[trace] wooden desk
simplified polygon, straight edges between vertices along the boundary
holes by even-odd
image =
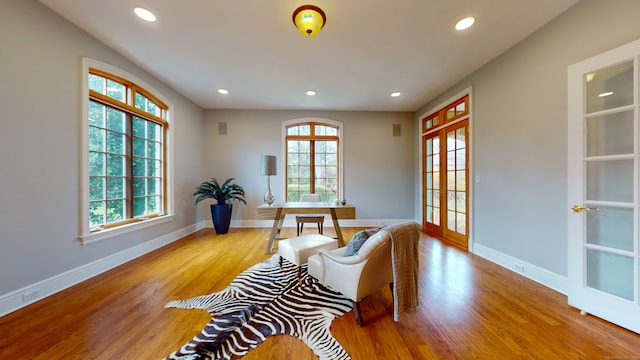
[[[333,222],[337,237],[339,247],[344,246],[344,241],[339,224],[338,219],[355,219],[355,207],[349,204],[343,205],[330,205],[320,202],[285,202],[287,203],[273,204],[271,206],[264,204],[257,207],[257,219],[262,220],[268,219],[274,222],[265,253],[270,254],[273,249],[273,242],[278,239],[283,223],[284,219],[287,214],[330,214]]]

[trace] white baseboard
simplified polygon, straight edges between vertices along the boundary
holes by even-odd
[[[212,220],[208,219],[187,227],[146,242],[120,252],[81,266],[6,294],[0,295],[0,317],[15,311],[86,280],[169,244],[201,229],[213,227]],[[372,227],[387,224],[393,224],[410,220],[368,220],[340,220],[340,226],[345,227]],[[272,220],[232,220],[231,227],[240,228],[256,227],[261,228],[270,228],[274,225]],[[296,227],[295,219],[285,220],[283,227]],[[334,227],[330,218],[325,223],[325,227]]]
[[[497,251],[478,243],[474,243],[473,248],[471,252],[516,273],[528,278],[563,294],[567,294],[568,286],[568,279],[555,273],[528,263],[516,258]]]
[[[102,273],[171,243],[188,235],[202,228],[202,223],[198,223],[165,235],[90,263],[27,286],[17,290],[0,296],[0,317],[8,314],[42,299]]]

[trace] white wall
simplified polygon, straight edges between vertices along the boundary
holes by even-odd
[[[569,213],[567,202],[567,67],[571,64],[631,41],[640,38],[640,24],[637,19],[640,9],[640,2],[623,0],[583,0],[526,39],[427,104],[416,112],[416,124],[426,111],[467,87],[473,86],[473,135],[474,173],[480,177],[480,183],[475,185],[472,234],[477,246],[485,252],[506,260],[524,263],[562,278],[567,276],[567,217]]]
[[[255,207],[262,204],[267,182],[266,176],[260,176],[260,161],[263,154],[278,155],[278,175],[271,177],[271,186],[277,201],[282,201],[284,196],[282,151],[281,146],[281,123],[288,120],[313,117],[335,120],[343,123],[345,194],[347,200],[356,206],[357,219],[361,224],[400,219],[414,219],[414,197],[413,184],[415,153],[415,132],[412,113],[380,112],[284,111],[214,110],[207,110],[205,116],[205,162],[206,176],[215,177],[222,181],[233,176],[247,193],[247,206],[235,203],[232,218],[236,220],[243,219],[248,226],[255,223],[248,220],[256,219]],[[218,135],[218,122],[227,122],[227,135]],[[401,136],[393,137],[393,124],[401,124]],[[207,210],[204,204],[199,211]]]
[[[192,229],[197,219],[192,195],[195,184],[203,177],[202,130],[203,111],[182,96],[34,0],[1,0],[0,6],[0,121],[2,126],[0,140],[0,315],[2,311],[2,301],[11,297],[13,292],[38,283],[44,294],[51,288],[45,282],[56,276],[70,276],[67,272],[90,267],[93,272],[100,267],[96,262],[111,260],[134,248],[140,251],[148,242]],[[80,229],[80,169],[81,59],[84,55],[114,65],[140,78],[169,98],[176,108],[172,125],[174,138],[175,214],[173,221],[119,237],[84,246],[77,239]]]

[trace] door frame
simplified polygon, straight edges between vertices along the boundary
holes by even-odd
[[[473,250],[474,208],[474,189],[475,181],[471,181],[475,178],[473,168],[474,161],[473,122],[473,87],[470,86],[443,101],[430,109],[418,117],[418,130],[417,134],[419,147],[418,151],[419,181],[417,203],[418,216],[421,227],[424,223],[424,185],[425,181],[424,176],[424,163],[423,159],[424,151],[424,145],[423,138],[426,133],[423,129],[422,124],[423,119],[458,100],[468,95],[468,107],[469,111],[468,115],[467,136],[468,149],[467,154],[467,171],[468,175],[467,182],[467,187],[468,191],[467,198],[467,237],[466,250]],[[442,125],[442,128],[455,124],[454,122]],[[422,232],[426,232],[424,228]]]

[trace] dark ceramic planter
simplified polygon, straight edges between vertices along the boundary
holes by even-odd
[[[232,204],[211,204],[211,213],[214,226],[215,230],[217,234],[226,234],[229,229],[232,211]]]

